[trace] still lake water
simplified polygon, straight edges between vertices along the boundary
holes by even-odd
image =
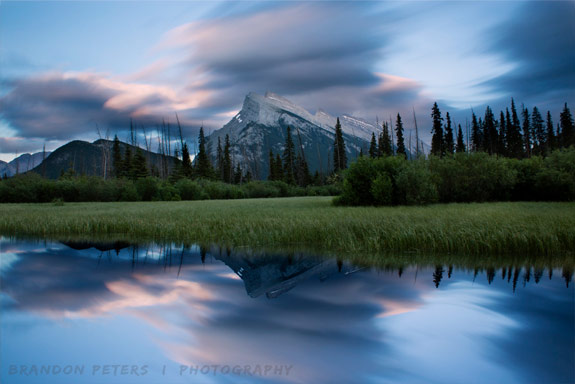
[[[127,244],[28,242],[0,238],[0,383],[210,383],[214,382],[387,383],[574,383],[575,314],[574,291],[571,270],[502,269],[470,270],[446,266],[393,269],[358,268],[345,261],[302,255],[262,255],[196,247],[134,246]]]

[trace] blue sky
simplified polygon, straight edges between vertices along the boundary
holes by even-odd
[[[122,138],[131,118],[151,129],[163,119],[174,120],[176,111],[184,124],[184,133],[192,139],[202,123],[209,131],[220,127],[241,108],[244,96],[250,91],[279,93],[313,112],[319,108],[335,115],[346,113],[371,120],[399,113],[407,114],[415,107],[424,132],[432,102],[438,101],[441,108],[462,122],[472,109],[482,112],[489,103],[496,111],[508,105],[511,97],[531,108],[535,105],[556,115],[564,102],[575,102],[575,2],[475,1],[342,2],[338,1],[290,2],[109,1],[25,2],[3,1],[0,5],[0,159],[8,160],[18,153],[39,151],[45,143],[50,150],[74,138],[96,140],[98,127]]]

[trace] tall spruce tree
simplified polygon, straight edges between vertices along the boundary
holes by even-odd
[[[531,157],[532,151],[531,125],[530,120],[530,114],[527,108],[522,108],[523,124],[523,128],[522,126],[523,131],[524,145],[525,154],[527,157]]]
[[[561,136],[561,140],[562,146],[566,148],[572,145],[575,145],[575,131],[573,118],[571,112],[566,103],[565,102],[564,108],[560,115]]]
[[[508,147],[507,150],[510,157],[518,158],[518,159],[522,158],[524,154],[522,136],[520,130],[520,125],[515,106],[513,98],[511,101],[511,118],[507,115],[507,143]]]
[[[372,158],[376,158],[378,155],[378,150],[376,140],[375,133],[372,132],[372,134],[369,151],[369,157]]]
[[[276,153],[275,166],[275,170],[276,180],[280,181],[283,180],[284,176],[283,177],[284,173],[282,162],[282,160],[279,153],[277,155]]]
[[[474,112],[472,112],[472,123],[471,146],[472,152],[477,152],[482,150],[482,136],[481,127]]]
[[[269,155],[269,159],[268,157],[269,163],[269,169],[268,180],[273,181],[277,180],[275,158],[272,150],[270,148]]]
[[[335,128],[334,149],[334,172],[338,172],[347,168],[347,158],[345,142],[344,141],[342,128],[338,116]]]
[[[460,123],[458,126],[457,140],[456,149],[457,154],[458,153],[465,153],[466,151],[466,149],[463,134],[462,129]]]
[[[126,144],[126,148],[124,154],[124,158],[122,162],[123,167],[122,170],[123,177],[131,178],[133,177],[132,172],[133,168],[132,163],[132,155],[131,146]]]
[[[199,135],[198,140],[198,153],[196,157],[196,175],[200,178],[211,178],[213,174],[213,169],[206,148],[206,139],[205,139],[203,127],[200,127]]]
[[[443,156],[444,152],[443,143],[444,138],[443,133],[442,120],[441,113],[438,106],[436,101],[433,106],[431,115],[433,123],[432,128],[432,133],[431,154],[437,156]]]
[[[233,172],[231,156],[231,146],[229,136],[230,135],[226,134],[224,147],[223,154],[222,166],[223,170],[223,181],[227,183],[231,183],[233,176]]]
[[[302,187],[308,186],[311,182],[311,177],[306,159],[302,155],[298,154],[296,158],[296,180],[298,185]]]
[[[451,118],[449,112],[447,112],[446,115],[445,137],[444,139],[445,147],[445,153],[451,155],[454,153],[454,138],[452,125]]]
[[[553,123],[550,111],[548,111],[547,114],[547,121],[546,119],[547,131],[546,147],[545,151],[547,155],[557,147],[556,141],[556,137],[554,133]]]
[[[223,150],[220,137],[218,137],[217,151],[216,160],[216,164],[218,176],[219,180],[223,181],[224,179],[223,158],[224,160],[223,154]]]
[[[181,177],[186,178],[190,178],[192,177],[193,169],[191,161],[190,156],[189,150],[186,142],[183,142],[182,149],[182,161],[180,171],[181,173]]]
[[[484,117],[483,134],[484,138],[483,142],[484,150],[490,154],[496,154],[498,146],[498,135],[495,117],[493,112],[491,108],[487,105]]]
[[[546,141],[547,136],[546,133],[543,118],[537,107],[534,107],[532,113],[532,118],[531,122],[533,138],[533,153],[536,155],[545,155]]]
[[[397,149],[397,154],[406,158],[407,158],[407,155],[404,140],[404,136],[403,134],[404,130],[402,120],[400,115],[398,112],[396,121],[396,125]]]
[[[123,177],[123,164],[121,151],[120,142],[116,134],[114,137],[112,151],[112,156],[114,171],[114,176],[117,178]]]
[[[236,184],[241,184],[242,182],[242,170],[240,164],[238,163],[235,170],[233,178],[233,183]]]
[[[389,131],[389,127],[387,122],[382,122],[382,132],[379,138],[378,153],[380,157],[383,156],[393,156],[393,150],[390,133]]]
[[[295,146],[291,134],[291,129],[288,125],[287,129],[286,138],[283,155],[283,161],[284,181],[289,184],[295,184],[296,180],[295,159]]]
[[[149,174],[146,162],[146,159],[141,149],[137,147],[135,154],[131,163],[131,177],[134,179],[146,178]]]
[[[500,113],[499,125],[498,140],[498,154],[502,156],[507,156],[507,152],[506,131],[507,124],[505,116],[505,115],[502,110]]]

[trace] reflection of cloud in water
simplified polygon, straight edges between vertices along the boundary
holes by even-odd
[[[141,256],[147,252],[141,248],[137,263],[133,264],[122,253],[112,262],[96,257],[77,257],[81,252],[68,249],[50,249],[43,252],[21,252],[4,279],[5,293],[15,300],[6,307],[10,311],[34,312],[46,316],[76,320],[127,315],[134,321],[149,324],[154,331],[149,335],[172,361],[189,365],[216,364],[290,364],[294,366],[290,381],[320,382],[331,381],[357,382],[376,381],[445,382],[496,381],[517,382],[521,378],[516,367],[509,367],[495,356],[504,355],[495,341],[505,340],[512,334],[525,331],[525,325],[519,326],[517,317],[529,304],[515,296],[504,281],[497,280],[490,286],[484,281],[471,282],[473,275],[459,270],[451,280],[444,276],[439,289],[435,288],[433,268],[406,268],[401,278],[393,271],[372,271],[368,269],[345,275],[354,267],[334,260],[324,261],[293,254],[289,257],[260,259],[252,256],[215,256],[229,263],[230,267],[211,258],[210,254],[203,265],[200,249],[194,248],[185,252],[180,266],[180,250],[173,253],[175,259],[168,261],[155,257],[148,262]],[[560,328],[574,318],[569,316],[553,326]],[[545,292],[546,280],[537,287],[537,292]],[[519,307],[507,311],[510,302]],[[159,253],[156,248],[147,254]],[[540,351],[550,347],[542,344]],[[536,369],[528,365],[524,370]]]

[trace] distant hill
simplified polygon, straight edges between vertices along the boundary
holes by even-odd
[[[9,162],[0,161],[0,177],[4,176],[5,174],[9,177],[13,176],[19,173],[24,173],[31,170],[37,166],[41,163],[43,158],[48,156],[51,152],[40,152],[32,154],[24,154],[16,158]]]
[[[109,177],[112,174],[113,168],[111,157],[113,141],[101,139],[92,143],[78,140],[72,141],[60,147],[54,151],[40,164],[30,171],[43,175],[48,178],[55,179],[61,176],[65,172],[71,170],[80,175],[93,175],[104,176],[105,172]],[[130,147],[133,155],[137,149],[143,151],[148,163],[148,170],[154,167],[159,170],[162,166],[162,156],[156,153],[150,152],[129,144],[121,142],[120,147],[123,155],[127,147]],[[167,157],[167,165],[170,170],[173,168],[175,158],[171,157]]]

